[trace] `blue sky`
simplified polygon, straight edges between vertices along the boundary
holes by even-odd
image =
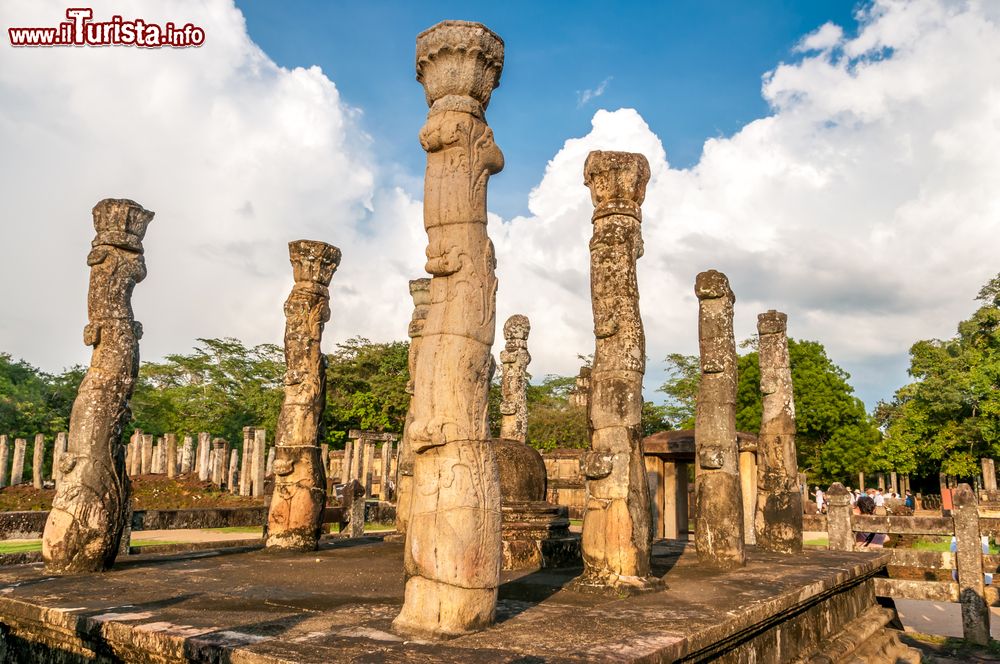
[[[529,190],[539,182],[546,165],[568,137],[586,134],[596,108],[635,107],[664,144],[671,166],[686,169],[698,161],[705,139],[732,134],[748,122],[769,113],[761,94],[761,76],[782,61],[797,59],[791,48],[804,36],[830,20],[852,31],[855,0],[678,0],[666,2],[528,2],[521,0],[488,3],[383,1],[350,3],[344,2],[236,0],[246,18],[249,35],[280,65],[287,67],[318,65],[336,83],[346,102],[364,110],[363,124],[382,160],[403,166],[403,184],[412,188],[411,176],[422,174],[424,155],[415,139],[427,111],[413,67],[415,34],[443,19],[479,20],[503,37],[506,45],[505,70],[488,115],[507,160],[504,172],[491,180],[490,208],[506,218],[525,213]],[[580,104],[583,91],[596,90],[606,81],[602,95]]]

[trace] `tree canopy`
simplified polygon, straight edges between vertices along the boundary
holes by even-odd
[[[934,339],[918,341],[911,347],[909,374],[916,380],[898,389],[892,402],[879,404],[876,414],[886,431],[885,441],[877,453],[881,463],[931,475],[940,472],[961,477],[973,477],[979,474],[979,458],[1000,456],[1000,274],[983,286],[976,299],[981,305],[970,318],[959,323],[956,336],[945,340]]]
[[[800,470],[809,474],[811,482],[849,481],[858,470],[868,470],[866,461],[881,437],[874,422],[866,413],[863,403],[853,393],[847,372],[832,362],[821,343],[788,339],[796,411],[797,453]],[[696,356],[673,354],[667,357],[668,378],[660,390],[668,395],[666,409],[669,420],[678,428],[693,428],[695,407],[700,377],[699,361]],[[759,431],[761,419],[760,371],[758,354],[755,350],[739,357],[736,421],[738,430],[755,433]]]

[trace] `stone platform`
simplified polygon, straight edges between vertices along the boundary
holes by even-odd
[[[895,613],[875,604],[872,577],[886,566],[887,554],[814,551],[792,558],[749,550],[750,564],[740,571],[716,574],[697,567],[692,545],[661,542],[654,546],[654,573],[668,584],[665,591],[628,598],[601,597],[574,593],[564,588],[581,570],[548,570],[504,574],[495,628],[443,643],[405,642],[390,632],[390,623],[403,602],[402,545],[370,537],[329,542],[318,552],[306,555],[244,549],[169,556],[133,556],[109,572],[98,576],[61,578],[46,576],[39,564],[0,569],[0,662],[229,662],[235,664],[349,662],[665,662],[682,661],[765,662],[917,661],[899,649],[895,631],[885,627]]]

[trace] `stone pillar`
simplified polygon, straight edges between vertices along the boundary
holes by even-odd
[[[795,439],[796,426],[793,387],[788,348],[786,314],[772,310],[758,316],[760,387],[762,398],[762,419],[758,442],[757,499],[755,519],[757,546],[764,550],[795,555],[802,551],[803,506],[797,480],[798,472]]]
[[[325,472],[329,475],[330,463],[329,448],[329,444],[323,443],[320,447],[321,453],[320,451],[321,462]]]
[[[175,478],[177,474],[177,443],[176,434],[172,433],[164,434],[166,462],[166,473],[168,478]]]
[[[994,460],[991,458],[982,458],[981,462],[984,484],[983,489],[989,491],[997,491],[997,481]]]
[[[152,455],[151,474],[162,474],[163,470],[163,445],[161,437],[156,437],[153,447]]]
[[[221,488],[225,478],[226,455],[225,453],[226,441],[222,438],[215,438],[212,443],[211,483],[217,488]]]
[[[409,429],[413,416],[414,379],[416,372],[416,364],[420,346],[420,339],[426,320],[430,304],[430,279],[423,278],[409,281],[409,291],[414,304],[414,308],[408,328],[410,343],[408,355],[409,380],[405,391],[411,396],[398,453],[398,485],[396,491],[396,515],[395,524],[398,536],[405,537],[408,526],[413,475],[414,455],[410,442]],[[345,451],[345,463],[349,469],[350,442]]]
[[[41,490],[43,486],[43,470],[45,447],[45,440],[44,435],[39,433],[35,435],[33,448],[32,469],[32,484],[35,489]]]
[[[899,488],[897,475],[896,471],[890,471],[890,490],[894,493],[899,494]]]
[[[341,483],[345,484],[349,482],[351,478],[353,458],[353,441],[348,440],[345,445],[343,460],[341,471]]]
[[[132,475],[132,471],[136,450],[136,435],[134,431],[126,447],[125,467],[127,474]],[[57,467],[59,452],[59,442],[57,437],[56,444],[53,449],[53,479],[57,479],[58,472]]]
[[[956,542],[956,562],[964,639],[980,645],[987,645],[990,640],[990,610],[985,597],[981,534],[976,496],[968,484],[962,483],[953,491],[953,514]]]
[[[575,407],[579,407],[584,409],[588,408],[590,391],[591,371],[591,367],[585,366],[580,368],[578,375],[575,380],[574,388],[572,392],[569,396],[569,403]]]
[[[864,472],[860,471],[858,473],[858,485],[857,487],[863,494],[865,490],[865,476]]]
[[[253,447],[253,427],[247,426],[243,428],[243,449],[242,462],[239,477],[239,495],[243,496],[247,496],[251,495]]]
[[[141,325],[133,320],[131,297],[134,286],[146,277],[142,240],[153,215],[133,201],[106,199],[97,204],[92,212],[97,233],[87,260],[91,270],[88,297],[88,323],[84,330],[84,343],[94,347],[90,366],[78,390],[70,416],[69,447],[61,462],[62,481],[59,485],[43,532],[42,553],[48,573],[82,573],[106,570],[114,563],[129,513],[131,488],[124,466],[125,456],[121,431],[130,418],[129,403],[139,368],[139,340],[142,334]]]
[[[23,481],[23,474],[26,451],[26,440],[20,438],[15,439],[14,450],[11,474],[11,486],[15,486],[20,485]]]
[[[237,483],[237,479],[239,476],[239,453],[237,449],[233,448],[230,453],[230,460],[227,474],[226,487],[229,492],[233,494],[238,494],[239,488]]]
[[[737,387],[737,357],[733,332],[733,309],[735,298],[725,274],[711,270],[697,275],[695,293],[699,301],[699,331],[701,378],[697,400],[695,433],[697,473],[696,478],[696,510],[695,541],[699,560],[707,566],[724,569],[742,566],[745,562],[742,503],[738,472],[738,447],[735,423],[735,407]]]
[[[364,439],[360,438],[355,441],[353,452],[351,479],[363,479],[364,475],[363,465],[364,463],[364,452],[367,441]]]
[[[501,384],[502,398],[500,409],[501,417],[500,438],[526,443],[527,425],[527,367],[531,360],[527,347],[527,340],[530,330],[530,324],[528,318],[522,315],[512,315],[504,325],[505,348],[500,354],[500,360],[503,367]]]
[[[754,515],[757,507],[758,493],[758,472],[757,453],[750,451],[739,451],[738,460],[743,515],[744,537],[745,544],[752,545],[756,543],[755,522]]]
[[[141,457],[141,469],[140,473],[144,475],[151,474],[152,470],[153,454],[153,436],[149,434],[143,434],[142,438]]]
[[[681,464],[668,460],[663,466],[664,484],[664,511],[663,518],[664,528],[663,537],[670,539],[686,539],[688,527],[687,517],[688,501],[688,477],[687,464]]]
[[[62,457],[68,449],[68,432],[59,432],[56,436],[53,452],[52,463],[52,477],[57,483],[62,479],[62,474],[60,467]],[[135,449],[133,445],[133,455]]]
[[[489,382],[493,365],[491,349],[495,334],[495,251],[487,233],[486,193],[488,177],[502,169],[503,158],[483,115],[502,70],[504,42],[481,24],[447,20],[420,34],[417,39],[417,74],[431,108],[419,138],[427,154],[424,199],[424,224],[428,237],[426,270],[431,275],[430,304],[417,358],[412,419],[408,427],[414,458],[413,489],[404,560],[406,579],[404,606],[392,625],[399,632],[433,638],[445,638],[485,628],[494,618],[502,555],[499,474],[487,422]],[[447,480],[461,471],[462,482]]]
[[[852,508],[850,502],[850,494],[841,483],[835,482],[828,489],[825,496],[828,504],[827,519],[829,543],[829,550],[854,551],[855,539],[852,527]]]
[[[636,153],[591,151],[584,166],[584,184],[590,188],[595,209],[592,217],[593,233],[590,243],[591,292],[596,344],[591,379],[588,415],[591,448],[584,460],[586,499],[581,546],[585,571],[576,584],[581,588],[611,588],[628,593],[654,588],[658,580],[650,576],[651,536],[650,502],[641,441],[642,382],[645,366],[645,339],[639,308],[636,261],[642,255],[641,208],[650,174],[647,158]]]
[[[180,472],[183,476],[191,473],[193,469],[194,446],[192,437],[188,435],[185,435],[181,451]]]
[[[322,532],[326,495],[326,471],[319,440],[322,417],[326,402],[326,359],[321,349],[323,326],[330,319],[329,284],[341,260],[341,250],[323,242],[300,240],[288,244],[295,283],[284,307],[286,322],[284,341],[286,364],[284,401],[278,419],[275,439],[276,459],[274,463],[275,484],[269,510],[266,547],[304,551],[316,550]]]
[[[808,489],[807,474],[799,472],[798,475],[798,487],[801,493],[801,499],[803,506],[803,510],[808,501],[808,497],[809,493]]]
[[[365,490],[365,499],[372,497],[372,490],[374,469],[375,449],[376,445],[374,441],[368,440],[365,445],[365,451],[364,474],[362,480]]]
[[[8,470],[10,463],[10,446],[8,436],[4,434],[0,434],[0,488],[6,487],[8,483]]]
[[[877,475],[878,484],[878,488],[884,491],[886,487],[885,484],[885,477],[884,473],[879,472]]]
[[[266,475],[272,475],[276,452],[274,447],[272,446],[268,451],[266,463]]]
[[[365,502],[364,489],[361,483],[356,480],[352,480],[345,486],[343,491],[344,509],[348,515],[348,528],[347,537],[352,538],[362,537],[364,535],[365,513]]]
[[[390,470],[392,443],[387,441],[382,444],[381,453],[380,492],[380,500],[387,503],[390,499]]]
[[[198,477],[200,481],[208,481],[211,479],[212,469],[210,462],[210,457],[212,449],[210,433],[205,432],[198,433]]]
[[[254,433],[254,456],[252,464],[253,479],[252,482],[252,495],[255,497],[263,497],[266,469],[265,455],[266,445],[266,429],[255,428]]]

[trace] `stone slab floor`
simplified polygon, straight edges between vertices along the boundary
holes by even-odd
[[[370,537],[330,542],[313,554],[272,553],[246,549],[167,556],[135,556],[99,576],[59,578],[46,576],[40,564],[0,569],[0,621],[21,630],[44,624],[50,643],[89,644],[126,661],[148,661],[291,662],[374,661],[481,662],[498,661],[539,662],[655,659],[669,661],[823,594],[850,579],[869,574],[885,564],[885,554],[811,551],[793,559],[752,550],[747,568],[720,577],[697,567],[692,545],[658,543],[654,548],[654,572],[668,583],[666,591],[630,598],[582,595],[563,588],[580,570],[505,574],[495,628],[440,644],[405,642],[390,632],[390,624],[403,602],[402,545]]]

